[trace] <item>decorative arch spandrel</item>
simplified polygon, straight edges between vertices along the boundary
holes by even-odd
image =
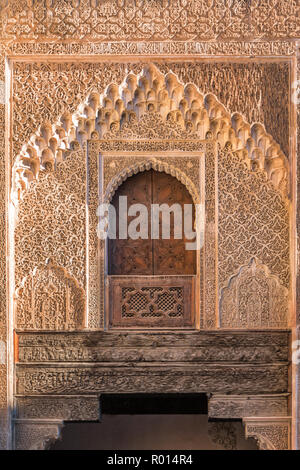
[[[52,258],[59,265],[65,267],[84,289],[86,284],[86,159],[84,151],[80,150],[76,152],[71,152],[63,162],[57,164],[56,168],[46,172],[42,172],[38,180],[33,181],[22,199],[17,206],[14,237],[15,243],[15,284],[17,289],[22,279],[26,276],[37,266],[48,258]]]
[[[142,121],[144,116],[152,116],[152,125],[147,130],[147,138],[174,139],[180,134],[184,140],[205,139],[208,134],[216,139],[222,148],[229,142],[234,150],[239,150],[260,169],[264,171],[275,187],[284,193],[288,192],[288,161],[280,147],[266,131],[262,123],[256,122],[251,125],[245,121],[242,115],[238,113],[231,114],[217,98],[211,93],[204,95],[194,83],[183,84],[171,70],[164,74],[153,64],[145,64],[139,73],[129,72],[121,84],[111,82],[102,94],[93,90],[73,114],[66,112],[61,115],[55,123],[46,122],[41,124],[38,131],[27,144],[25,141],[21,151],[17,156],[13,168],[13,192],[23,191],[45,166],[61,159],[67,149],[72,149],[84,144],[90,138],[119,139],[127,132],[127,138],[139,141],[146,128]],[[161,128],[157,115],[158,113],[165,124]]]

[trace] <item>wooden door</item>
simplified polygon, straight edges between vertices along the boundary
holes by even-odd
[[[133,239],[119,239],[119,196],[127,196],[127,206],[138,203],[146,206],[148,210],[148,227],[150,220],[151,213],[152,187],[152,173],[149,171],[145,171],[127,179],[118,189],[113,198],[112,203],[116,210],[117,221],[116,222],[116,234],[117,236],[115,240],[109,240],[108,256],[109,258],[109,274],[116,275],[151,275],[153,272],[153,255],[152,242],[149,236],[147,240],[143,239],[131,240]],[[128,216],[127,219],[127,228],[133,217]]]
[[[165,173],[151,170],[142,172],[127,179],[119,188],[113,197],[112,204],[116,208],[117,220],[117,236],[115,240],[109,240],[108,256],[109,260],[108,273],[112,275],[186,275],[196,274],[196,252],[185,250],[185,238],[174,239],[174,216],[171,211],[171,226],[170,239],[162,239],[162,217],[160,213],[159,222],[159,239],[151,240],[151,204],[179,204],[182,208],[182,219],[183,217],[183,204],[193,204],[192,198],[184,185],[175,178]],[[129,239],[119,239],[119,229],[118,225],[119,211],[119,196],[127,196],[128,207],[132,204],[139,203],[144,204],[148,210],[148,239],[139,239],[135,240]],[[127,226],[134,217],[127,217]]]

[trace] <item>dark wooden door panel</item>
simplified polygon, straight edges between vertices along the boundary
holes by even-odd
[[[182,219],[183,215],[184,204],[193,204],[192,198],[184,185],[175,178],[165,173],[151,170],[145,171],[127,179],[120,187],[113,198],[112,203],[116,209],[117,219],[117,240],[109,240],[109,274],[116,275],[169,275],[196,274],[196,251],[186,251],[185,246],[186,239],[182,233],[183,239],[174,239],[174,213],[170,211],[170,239],[162,239],[162,225],[163,219],[160,211],[159,218],[159,239],[151,240],[151,204],[167,204],[170,208],[173,204],[177,204],[181,207]],[[127,196],[128,209],[134,203],[144,204],[148,211],[148,239],[119,239],[119,196]],[[127,218],[127,226],[135,217]]]
[[[162,239],[162,228],[163,218],[160,212],[160,238],[157,240],[153,240],[153,249],[154,271],[155,275],[192,274],[196,273],[196,255],[195,251],[187,251],[185,248],[185,243],[183,222],[184,216],[184,204],[191,204],[193,208],[193,224],[194,222],[194,208],[192,199],[185,186],[172,176],[165,173],[154,172],[153,185],[153,204],[166,204],[170,207],[176,203],[181,207],[182,221],[182,239],[174,239],[174,228],[176,220],[173,212],[170,212],[170,239]]]

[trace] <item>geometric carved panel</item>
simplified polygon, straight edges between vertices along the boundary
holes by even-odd
[[[142,278],[130,276],[126,279],[114,276],[109,279],[110,289],[111,326],[120,327],[192,327],[194,322],[194,281],[193,276],[143,276]]]
[[[76,280],[70,276],[64,268],[54,265],[51,260],[47,260],[46,265],[38,267],[28,276],[23,281],[21,285],[16,291],[16,320],[17,328],[39,330],[74,330],[84,327],[85,297],[84,290],[81,288]]]
[[[221,291],[220,310],[221,326],[227,328],[286,328],[288,321],[288,290],[278,282],[278,278],[270,274],[268,268],[258,263],[256,259],[252,258],[248,265],[242,267],[236,275],[230,278],[228,285]]]

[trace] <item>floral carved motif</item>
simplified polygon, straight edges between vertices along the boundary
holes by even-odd
[[[73,278],[62,268],[53,264],[51,260],[48,260],[45,266],[37,267],[32,274],[26,277],[23,281],[21,285],[16,291],[16,324],[18,328],[40,330],[73,330],[82,328],[84,325],[85,301],[85,295],[83,289],[78,285],[77,281]]]
[[[227,286],[221,291],[220,309],[221,327],[230,328],[271,328],[269,327],[284,328],[288,326],[288,290],[278,282],[278,279],[270,274],[268,269],[260,264],[253,258],[248,265],[242,267],[237,274],[231,278]]]
[[[257,442],[260,450],[286,450],[290,449],[290,419],[287,417],[277,418],[244,418],[243,421],[245,425],[246,438],[253,437]]]
[[[84,151],[70,152],[64,161],[57,164],[55,171],[50,170],[41,174],[39,179],[32,182],[29,189],[24,195],[18,206],[15,233],[15,274],[17,287],[24,277],[38,265],[50,257],[59,265],[64,267],[80,284],[84,289],[86,281],[86,256],[86,221],[86,210],[85,206],[86,198],[86,164]]]
[[[289,288],[290,282],[289,237],[289,203],[267,180],[265,174],[258,169],[249,169],[247,162],[236,152],[220,152],[218,163],[219,225],[218,235],[219,289],[224,288],[228,283],[229,278],[233,275],[254,256],[270,269],[271,274],[277,276],[279,281],[284,287]]]

